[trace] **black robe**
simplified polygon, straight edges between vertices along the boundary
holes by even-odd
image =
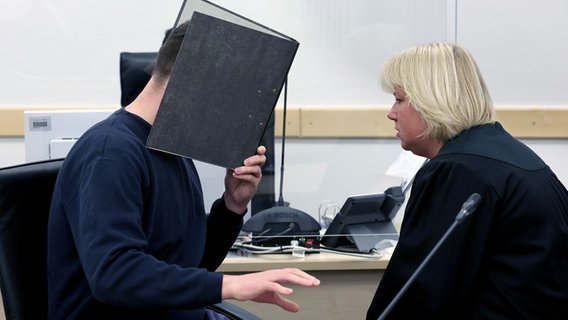
[[[474,127],[465,131],[444,145],[440,152],[421,169],[416,176],[403,221],[399,241],[367,313],[367,319],[377,319],[397,293],[453,222],[463,203],[473,193],[479,193],[482,198],[478,209],[453,231],[389,314],[388,319],[568,319],[568,192],[548,166],[529,148],[508,134],[499,123]]]

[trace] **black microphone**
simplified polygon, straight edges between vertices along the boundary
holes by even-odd
[[[481,197],[478,193],[474,193],[464,202],[460,211],[456,217],[456,220],[458,224],[462,222],[468,216],[475,211],[479,204]]]
[[[482,197],[477,193],[473,193],[463,204],[461,209],[456,216],[455,220],[438,242],[411,276],[393,299],[381,314],[377,320],[383,320],[385,318],[415,279],[446,239],[450,235],[457,225],[461,223],[466,218],[472,214],[477,208]]]

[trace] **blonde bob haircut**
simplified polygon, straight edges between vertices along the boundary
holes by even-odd
[[[477,125],[495,122],[495,111],[488,91],[480,73],[477,65],[470,53],[458,45],[441,43],[430,43],[408,49],[388,60],[383,66],[380,77],[382,88],[388,92],[404,91],[413,107],[421,116],[426,123],[427,129],[423,134],[439,141],[446,142],[454,137],[462,131]]]

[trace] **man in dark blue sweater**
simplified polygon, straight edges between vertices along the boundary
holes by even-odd
[[[174,155],[148,149],[145,144],[164,92],[187,26],[183,24],[172,32],[159,51],[156,67],[148,84],[136,100],[87,131],[74,146],[61,169],[54,193],[49,221],[48,239],[48,291],[49,319],[207,319],[205,306],[229,299],[274,303],[289,311],[298,311],[298,305],[282,296],[293,292],[280,284],[289,283],[305,286],[316,286],[320,281],[297,269],[274,270],[238,276],[225,275],[215,272],[238,235],[248,203],[256,191],[261,177],[261,167],[265,161],[265,147],[259,147],[256,154],[244,160],[243,166],[226,171],[224,195],[213,204],[208,216],[205,211],[202,190],[197,171],[191,160]]]

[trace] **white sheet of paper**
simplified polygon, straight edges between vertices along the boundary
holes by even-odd
[[[408,190],[415,176],[418,171],[427,160],[426,158],[416,155],[409,151],[403,150],[399,155],[396,160],[392,163],[385,173],[385,174],[395,176],[401,177],[403,179],[401,187],[404,193]]]

